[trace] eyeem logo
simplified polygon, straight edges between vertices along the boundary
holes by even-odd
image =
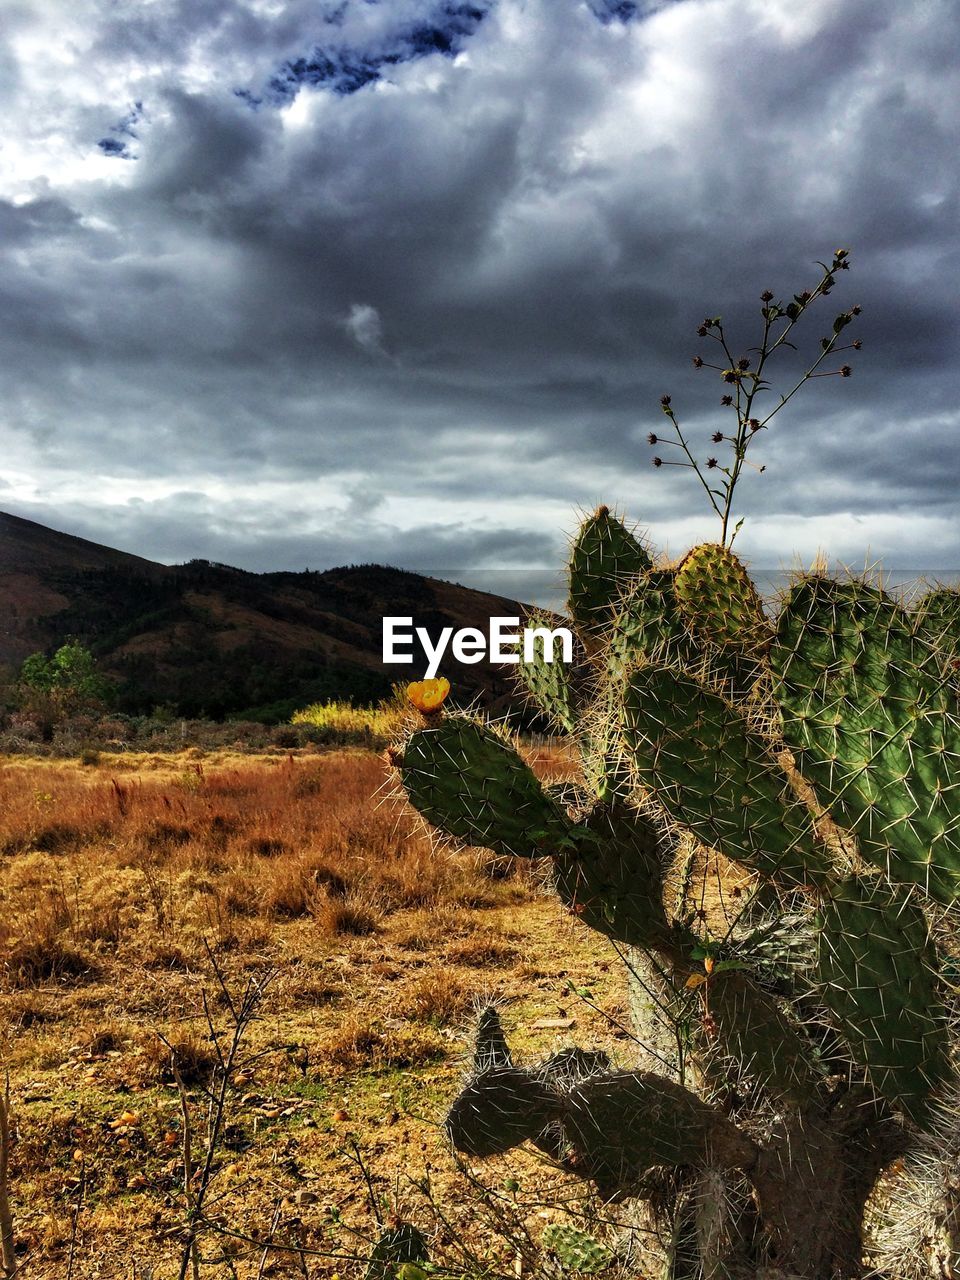
[[[477,664],[486,658],[493,663],[519,663],[521,646],[524,663],[536,661],[538,643],[546,663],[556,662],[555,647],[559,640],[561,661],[568,664],[573,661],[573,639],[571,631],[566,627],[551,628],[540,626],[520,628],[520,617],[490,617],[488,635],[476,628],[461,628],[443,627],[435,644],[424,627],[413,627],[413,617],[387,616],[382,619],[382,659],[385,664],[413,664],[414,658],[411,647],[416,637],[427,659],[425,678],[434,679],[449,645],[454,659],[465,664]]]

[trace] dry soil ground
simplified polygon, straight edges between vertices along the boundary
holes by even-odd
[[[104,756],[89,764],[0,759],[0,1014],[14,1125],[9,1186],[24,1277],[177,1277],[184,1248],[184,1105],[171,1069],[171,1045],[186,1092],[195,1197],[201,1183],[216,1047],[208,1019],[225,1053],[235,1001],[249,983],[270,979],[241,1047],[210,1172],[199,1244],[201,1277],[356,1274],[382,1219],[398,1214],[422,1226],[451,1267],[473,1275],[516,1275],[516,1240],[529,1230],[534,1252],[540,1224],[574,1206],[583,1189],[525,1155],[471,1169],[456,1163],[439,1125],[462,1076],[476,1002],[496,998],[518,1055],[535,1059],[565,1044],[600,1045],[629,1062],[620,964],[607,943],[572,919],[542,890],[539,869],[437,850],[407,809],[388,798],[389,768],[379,757],[361,752],[253,757],[196,751],[169,757]],[[547,777],[569,776],[570,761],[543,753],[533,763]]]

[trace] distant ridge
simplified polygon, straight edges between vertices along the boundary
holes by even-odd
[[[0,662],[10,675],[30,652],[53,649],[70,637],[87,644],[119,687],[119,710],[140,714],[160,705],[185,716],[254,714],[279,720],[306,702],[334,696],[370,702],[387,693],[392,681],[417,678],[423,666],[384,668],[381,661],[381,619],[385,614],[410,615],[433,634],[442,626],[486,628],[491,615],[524,615],[526,607],[513,600],[387,566],[363,565],[322,571],[254,573],[202,560],[168,566],[61,532],[22,517],[0,512]],[[475,700],[499,712],[519,706],[507,671],[481,664],[446,670],[459,701]]]
[[[0,511],[0,573],[13,572],[28,572],[53,567],[102,568],[126,565],[157,573],[163,573],[167,567],[132,554],[116,550],[73,535],[60,532],[33,521]]]

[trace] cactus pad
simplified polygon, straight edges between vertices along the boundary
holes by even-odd
[[[569,1224],[554,1223],[545,1227],[542,1238],[544,1246],[552,1252],[564,1269],[585,1274],[597,1274],[605,1270],[612,1264],[614,1256],[612,1251],[593,1237]]]
[[[688,665],[698,657],[698,649],[690,628],[681,611],[675,590],[675,578],[672,570],[652,569],[639,577],[620,602],[609,635],[608,666],[614,676],[639,660]]]
[[[868,1069],[874,1087],[887,1100],[920,1121],[924,1117],[930,1093],[948,1074],[948,1042],[946,1018],[938,992],[937,957],[923,912],[905,888],[851,876],[833,886],[823,911],[817,971],[824,1001],[844,1035],[857,1062]]]
[[[494,1067],[483,1071],[458,1095],[447,1116],[446,1129],[452,1143],[457,1150],[471,1157],[483,1157],[502,1154],[525,1141],[532,1141],[557,1117],[558,1101],[555,1092],[530,1071],[513,1067]]]
[[[637,784],[654,792],[672,820],[689,828],[701,842],[761,873],[798,886],[814,882],[825,874],[828,863],[805,806],[789,794],[787,782],[762,738],[751,730],[739,712],[720,695],[673,669],[651,665],[638,668],[627,680],[623,698],[623,738]]]
[[[643,546],[605,506],[600,506],[595,513],[583,522],[574,541],[569,566],[569,610],[575,622],[588,629],[602,629],[611,622],[615,608],[624,591],[638,575],[651,568],[651,560]]]
[[[666,940],[670,931],[662,900],[662,852],[660,836],[649,821],[636,812],[619,805],[612,807],[599,802],[583,824],[594,838],[579,840],[575,850],[562,850],[554,855],[555,887],[562,902],[584,923],[623,944],[653,948]]]
[[[960,655],[960,587],[938,587],[925,594],[915,605],[913,615],[915,632],[934,647],[945,651],[954,658]]]
[[[428,1258],[426,1241],[419,1229],[410,1223],[399,1222],[383,1231],[371,1254],[365,1274],[365,1280],[395,1280],[405,1264],[426,1262]]]
[[[548,718],[553,726],[566,732],[574,732],[577,720],[577,709],[570,668],[567,664],[559,660],[559,654],[554,662],[546,662],[543,646],[538,644],[535,648],[533,661],[526,662],[521,655],[517,670],[521,681],[538,709]],[[529,615],[525,625],[529,628],[544,627],[551,630],[555,628],[556,620],[547,615],[538,613]]]
[[[706,642],[722,650],[732,649],[747,652],[758,651],[769,638],[770,630],[761,599],[743,565],[730,549],[718,544],[703,544],[689,551],[676,570],[675,591],[682,614],[693,631]]]
[[[566,1090],[588,1078],[606,1072],[610,1066],[609,1056],[601,1050],[586,1050],[576,1047],[570,1047],[558,1051],[542,1064],[539,1073],[542,1079],[557,1090]]]
[[[960,890],[960,781],[957,776],[960,742],[956,685],[945,668],[944,656],[915,634],[909,616],[884,593],[857,581],[839,583],[816,575],[795,583],[780,615],[770,659],[783,712],[784,738],[797,754],[800,770],[813,784],[836,820],[856,834],[862,854],[896,880],[917,883],[941,901],[950,904]]]
[[[508,743],[493,730],[465,717],[449,716],[434,726],[416,731],[405,744],[400,775],[409,800],[420,813],[444,833],[467,844],[485,847],[505,856],[539,856],[560,847],[568,838],[572,826],[556,802],[544,791],[531,769]]]
[[[749,1166],[755,1154],[754,1144],[733,1123],[680,1085],[650,1072],[616,1072],[590,1079],[572,1090],[567,1097],[563,1121],[564,1132],[573,1150],[573,1167],[593,1179],[604,1198],[628,1193],[649,1170],[658,1166],[674,1167],[712,1162],[731,1168]]]
[[[489,1068],[513,1066],[512,1057],[497,1010],[494,1006],[488,1005],[481,1010],[478,1020],[474,1054],[474,1070],[479,1073]]]
[[[777,1099],[801,1102],[813,1096],[823,1076],[812,1060],[809,1043],[792,1023],[775,998],[740,971],[714,972],[704,988],[705,1012],[709,1014],[715,1049],[724,1057],[733,1059],[740,1071],[753,1078]]]

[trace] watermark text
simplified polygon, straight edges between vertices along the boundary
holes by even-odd
[[[435,678],[448,648],[456,661],[471,665],[487,660],[495,664],[514,664],[519,662],[521,652],[525,663],[536,662],[539,652],[546,663],[557,661],[556,649],[559,644],[559,661],[569,664],[573,661],[573,634],[567,627],[528,626],[521,629],[519,617],[490,617],[487,634],[478,628],[442,628],[435,642],[426,628],[413,625],[413,618],[409,616],[385,616],[382,621],[382,659],[384,663],[412,665],[415,660],[413,650],[414,640],[418,641],[427,661],[425,676],[429,680]]]

